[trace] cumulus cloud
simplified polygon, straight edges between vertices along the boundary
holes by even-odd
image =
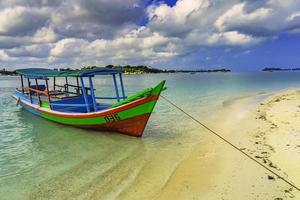
[[[84,48],[86,48],[89,43],[89,42],[83,39],[69,38],[61,40],[58,42],[57,42],[51,50],[50,53],[51,56],[58,57],[66,57],[75,56],[81,52]]]
[[[269,40],[283,33],[290,33],[299,34],[300,26],[300,2],[296,0],[262,0],[178,0],[174,6],[170,6],[162,2],[155,1],[150,5],[141,0],[68,0],[64,1],[52,0],[1,0],[0,5],[0,63],[11,63],[26,62],[30,64],[45,63],[49,65],[75,65],[80,66],[85,65],[117,63],[122,64],[155,64],[171,62],[172,59],[183,58],[187,59],[200,49],[221,48],[248,48]]]
[[[94,39],[103,38],[111,38],[129,27],[132,29],[141,21],[144,13],[144,3],[140,0],[117,0],[113,1],[105,0],[67,0],[62,3],[55,12],[52,13],[51,20],[54,26],[59,33],[68,37],[81,37]]]
[[[42,28],[37,30],[35,34],[34,34],[32,38],[32,42],[39,43],[51,43],[57,41],[59,37],[58,36],[53,30],[52,28],[46,27],[42,27]]]
[[[233,30],[248,33],[254,33],[260,31],[258,26],[260,26],[268,20],[270,20],[273,10],[270,8],[257,8],[257,9],[247,13],[246,8],[247,3],[243,2],[235,5],[218,18],[215,23],[215,26],[220,32],[233,31]]]
[[[0,35],[25,35],[29,34],[33,32],[38,28],[44,26],[47,20],[47,15],[50,11],[47,9],[30,9],[26,7],[22,7],[19,6],[12,8],[7,8],[1,11],[0,12]]]
[[[51,48],[51,46],[44,44],[42,45],[33,45],[23,46],[19,48],[15,48],[6,50],[5,53],[10,57],[30,57],[43,58],[47,58],[49,54],[49,52]]]
[[[103,64],[108,63],[124,63],[133,62],[137,64],[147,61],[149,62],[156,61],[174,56],[176,55],[175,46],[177,45],[173,45],[176,41],[165,37],[155,33],[148,32],[148,30],[144,28],[140,28],[140,29],[124,36],[116,39],[107,40],[103,39],[98,39],[91,42],[83,39],[71,38],[61,40],[55,44],[50,53],[52,62],[56,62],[62,58],[70,57],[73,58],[75,63],[84,62],[88,62],[93,65],[99,63]]]
[[[225,13],[219,17],[215,24],[219,31],[226,31],[235,30],[246,34],[250,34],[256,36],[268,36],[277,35],[284,32],[290,31],[300,26],[299,17],[297,21],[297,14],[300,9],[300,2],[292,0],[284,1],[273,0],[269,0],[259,4],[258,3],[259,7],[255,7],[253,2],[245,2],[235,5],[229,10]]]
[[[259,40],[261,39],[252,37],[253,36],[243,34],[236,31],[231,31],[229,32],[215,33],[210,36],[207,41],[209,45],[210,44],[216,44],[226,46],[226,45],[231,46],[237,46],[241,45],[241,46],[245,45],[249,45],[249,44],[253,45],[261,41]]]
[[[1,0],[0,5],[0,7],[4,8],[11,7],[19,6],[34,7],[56,7],[60,5],[61,1],[62,0]]]

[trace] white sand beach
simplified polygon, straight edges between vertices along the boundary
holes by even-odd
[[[234,100],[229,103],[224,101],[224,109],[221,110],[208,125],[216,131],[241,149],[266,166],[297,186],[300,187],[300,91],[296,90],[290,90],[277,94],[260,94]],[[198,145],[191,155],[184,161],[179,166],[172,175],[158,197],[158,199],[250,199],[272,200],[289,199],[300,199],[300,192],[293,188],[282,180],[277,177],[219,139],[213,135],[207,136],[207,144]]]

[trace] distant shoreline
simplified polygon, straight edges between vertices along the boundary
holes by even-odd
[[[220,72],[224,73],[231,72],[231,70],[223,68],[217,69],[211,69],[191,70],[166,70],[154,68],[146,66],[128,66],[130,65],[124,66],[118,66],[108,65],[104,67],[93,66],[89,66],[81,68],[81,70],[87,70],[101,68],[120,69],[124,71],[124,74],[130,75],[139,74],[149,74],[168,73],[189,73],[193,74],[198,73],[211,73]],[[0,75],[9,76],[13,76],[18,75],[14,69],[14,71],[10,71],[6,69],[2,69],[1,71],[0,69]],[[62,68],[54,68],[54,70],[64,71],[67,70],[73,70],[75,71],[80,69]]]
[[[280,68],[267,67],[261,70],[267,72],[282,71],[300,71],[300,68],[284,68],[286,69]]]

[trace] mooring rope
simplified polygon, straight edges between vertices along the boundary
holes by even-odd
[[[245,152],[243,151],[231,142],[219,134],[215,131],[210,128],[206,125],[198,120],[187,112],[181,108],[164,96],[162,95],[160,95],[162,98],[170,104],[172,105],[183,113],[190,118],[203,127],[223,141],[228,144],[235,149],[241,153],[248,158],[256,163],[282,180],[292,187],[299,191],[300,191],[300,188],[294,184],[277,173],[260,162]]]

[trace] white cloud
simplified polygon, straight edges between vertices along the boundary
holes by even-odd
[[[38,43],[49,43],[57,41],[58,37],[58,35],[54,32],[52,28],[46,27],[42,27],[41,29],[37,30],[35,34],[33,35],[32,40],[33,42]]]
[[[21,46],[23,47],[14,48],[5,50],[5,53],[10,57],[17,57],[15,58],[22,57],[26,57],[31,58],[29,57],[42,58],[47,58],[48,56],[52,45],[46,44],[38,45],[34,44],[36,45]]]
[[[141,0],[116,0],[112,1],[104,0],[66,0],[56,9],[52,13],[51,22],[58,33],[67,37],[73,37],[94,39],[105,38],[110,39],[130,28],[137,28],[136,24],[141,20],[144,14],[144,9],[145,3]]]
[[[268,8],[259,8],[251,12],[247,13],[245,12],[246,2],[244,2],[235,5],[216,20],[215,25],[218,30],[222,32],[227,31],[238,29],[239,27],[255,25],[256,24],[261,24],[259,23],[264,22],[271,16],[272,12],[272,9]]]
[[[292,21],[296,20],[298,18],[299,21],[300,17],[300,11],[298,11],[293,13],[289,16],[288,16],[286,20],[289,22]]]
[[[66,57],[75,56],[82,51],[82,49],[86,48],[89,42],[83,39],[69,38],[58,41],[54,46],[54,48],[52,48],[50,52],[50,56],[57,57]]]
[[[207,42],[211,45],[222,45],[227,46],[225,45],[232,46],[244,46],[253,45],[261,41],[263,39],[259,38],[255,38],[251,36],[240,33],[236,31],[231,31],[229,32],[215,33],[208,38]]]
[[[47,19],[48,10],[46,9],[31,9],[27,7],[22,7],[18,6],[18,7],[9,8],[3,9],[5,10],[0,11],[0,34],[3,35],[25,35],[34,32],[37,28],[41,27],[46,23]]]
[[[148,11],[149,19],[150,19],[149,26],[152,30],[158,31],[167,36],[176,37],[180,37],[186,34],[195,28],[201,27],[201,23],[198,22],[202,21],[202,22],[206,21],[203,15],[203,19],[199,20],[206,11],[211,5],[211,2],[208,0],[182,0],[177,2],[175,6],[173,7],[168,6],[165,4],[156,5],[149,7]]]
[[[9,57],[5,51],[4,50],[0,50],[0,60],[4,60],[4,61],[8,59],[9,59]]]

